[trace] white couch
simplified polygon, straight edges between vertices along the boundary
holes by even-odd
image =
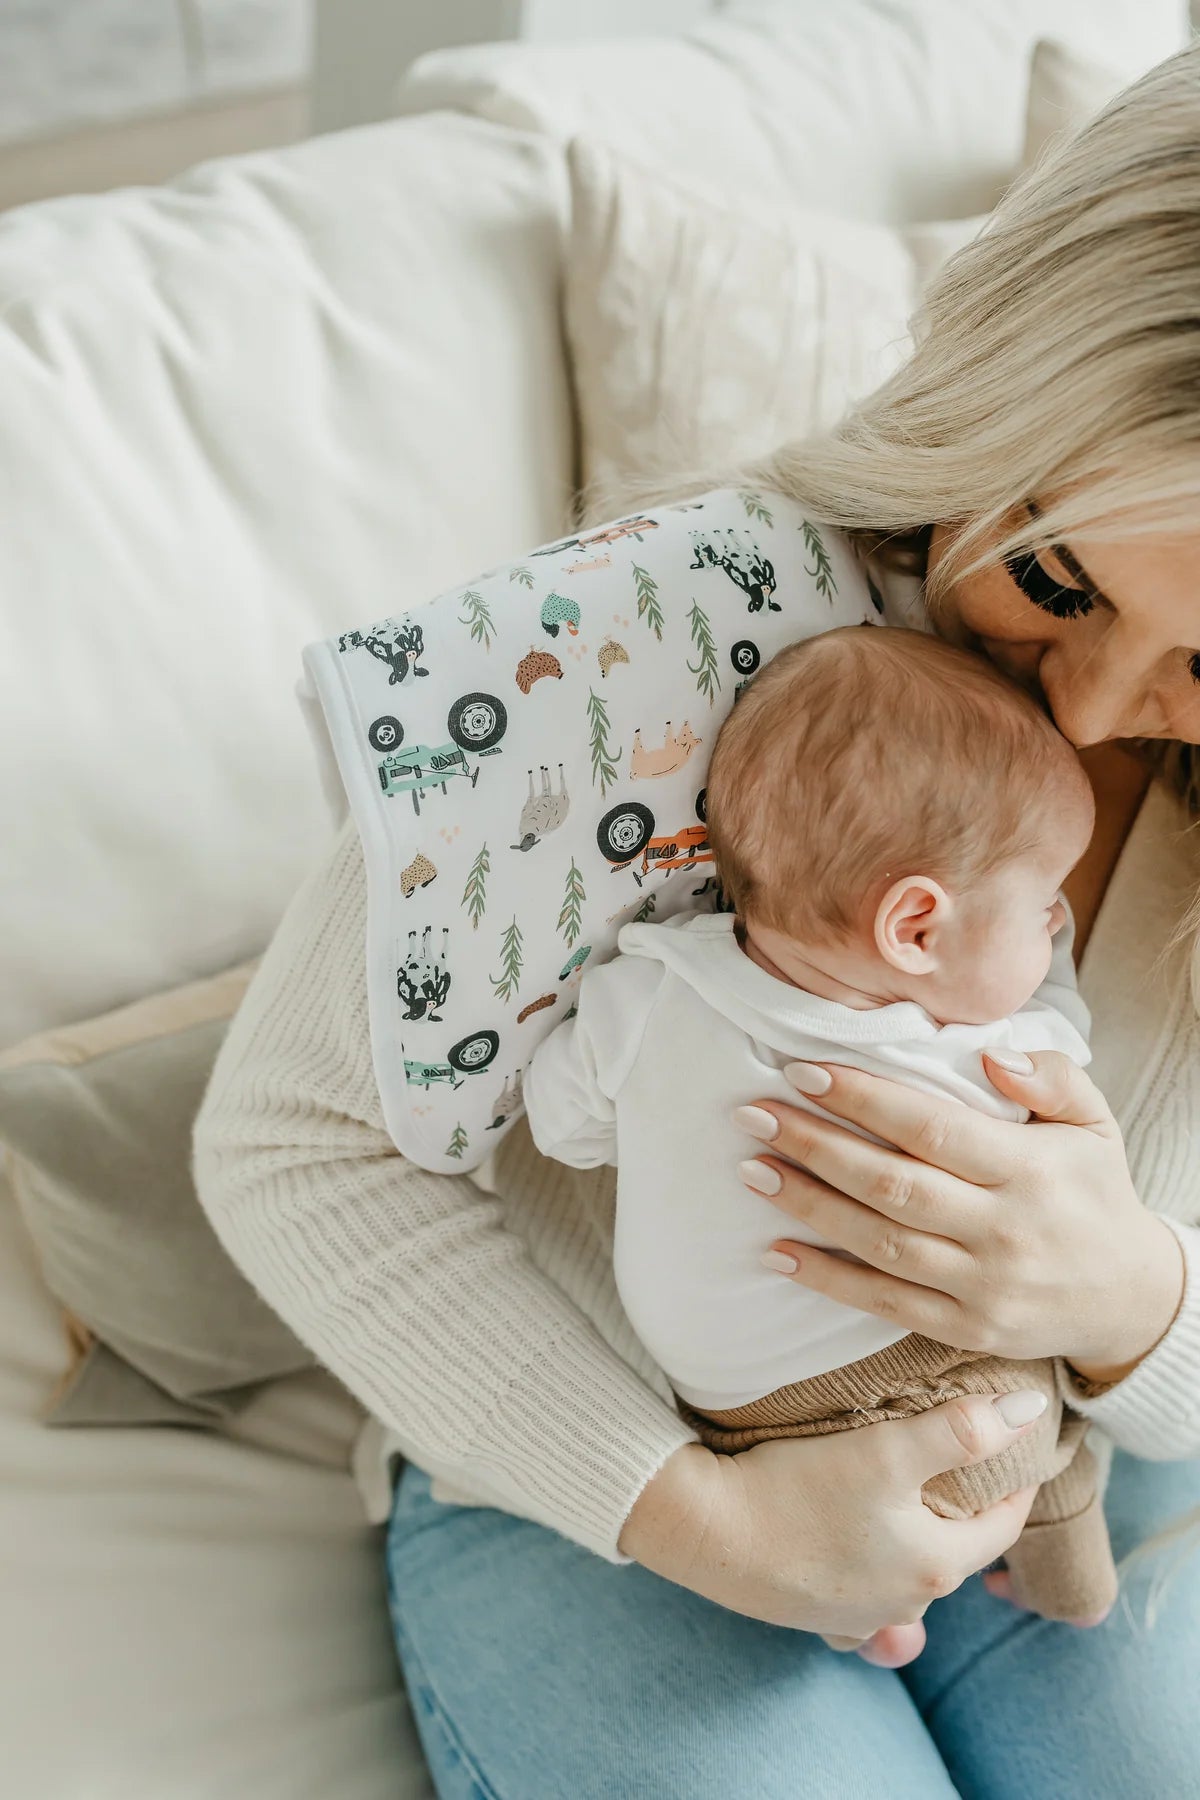
[[[729,14],[690,39],[445,53],[416,65],[393,123],[203,169],[172,188],[45,203],[0,218],[0,802],[1,1043],[230,964],[260,947],[328,829],[293,691],[300,645],[351,622],[395,611],[564,527],[578,461],[558,289],[570,224],[563,147],[579,131],[634,149],[644,163],[753,193],[759,205],[798,200],[877,222],[963,216],[990,206],[1018,161],[1033,39],[1045,31],[1132,75],[1183,41],[1183,7],[1174,0],[801,0]],[[237,1792],[265,1800],[369,1800],[429,1793],[397,1677],[386,1617],[378,1531],[368,1525],[348,1468],[361,1417],[320,1375],[282,1382],[243,1415],[236,1440],[168,1430],[50,1433],[37,1418],[64,1360],[61,1329],[10,1202],[0,1194],[0,1790],[17,1800],[196,1800]]]

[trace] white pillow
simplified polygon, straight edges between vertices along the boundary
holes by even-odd
[[[1033,57],[1022,167],[1032,167],[1047,146],[1058,137],[1072,135],[1127,85],[1128,77],[1113,67],[1096,62],[1057,40],[1043,40],[1036,45]]]
[[[167,187],[48,202],[0,218],[0,749],[1,1044],[221,968],[260,948],[329,830],[292,690],[302,644],[343,622],[400,608],[563,527],[573,459],[570,395],[559,340],[557,286],[566,180],[554,149],[473,120],[445,115],[317,138],[285,150],[208,166]]]
[[[681,34],[595,41],[481,45],[429,54],[414,65],[400,89],[404,109],[459,108],[567,142],[583,134],[637,157],[663,175],[682,171],[751,205],[813,207],[859,219],[898,224],[979,214],[993,206],[1020,163],[1032,48],[1038,38],[1051,35],[1086,56],[1105,58],[1129,81],[1187,40],[1185,0],[790,0],[721,8]]]
[[[721,471],[783,442],[833,424],[852,400],[870,391],[899,363],[908,348],[907,320],[922,285],[951,252],[978,232],[980,218],[897,230],[808,211],[755,209],[665,177],[594,142],[578,141],[571,147],[572,231],[565,267],[565,314],[576,387],[584,481],[604,492],[619,492],[630,477],[660,472]]]

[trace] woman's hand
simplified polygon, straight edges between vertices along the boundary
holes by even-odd
[[[923,1505],[920,1488],[937,1473],[982,1461],[1013,1442],[1025,1428],[1010,1428],[1001,1412],[1025,1397],[1011,1394],[994,1401],[976,1397],[952,1401],[918,1416],[823,1437],[768,1441],[736,1456],[721,1456],[693,1443],[674,1452],[635,1503],[620,1539],[620,1549],[645,1567],[730,1609],[770,1623],[822,1634],[848,1649],[884,1628],[917,1622],[930,1603],[1003,1554],[1020,1533],[1036,1490],[1027,1488],[968,1520],[946,1520]]]
[[[828,1117],[764,1100],[736,1117],[773,1152],[742,1165],[743,1179],[822,1239],[861,1260],[857,1263],[782,1237],[773,1244],[771,1266],[810,1289],[952,1346],[1024,1359],[1061,1355],[1089,1380],[1113,1381],[1135,1366],[1169,1328],[1183,1294],[1183,1254],[1169,1226],[1142,1206],[1131,1183],[1120,1132],[1102,1095],[1074,1062],[1052,1051],[1031,1058],[1005,1051],[987,1059],[989,1075],[999,1092],[1031,1109],[1030,1124],[1003,1121],[850,1068],[795,1063],[785,1072],[799,1090],[813,1097]],[[839,1126],[840,1117],[885,1140],[877,1145]]]

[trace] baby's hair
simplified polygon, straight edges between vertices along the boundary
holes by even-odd
[[[1088,785],[1076,755],[1032,698],[981,658],[924,632],[867,626],[838,629],[788,647],[762,669],[736,705],[719,734],[709,769],[706,808],[708,829],[723,893],[744,919],[820,942],[841,939],[856,928],[895,878],[923,874],[958,892],[1040,846],[1067,805],[1082,801]]]

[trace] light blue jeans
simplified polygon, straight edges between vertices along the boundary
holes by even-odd
[[[390,1602],[399,1652],[424,1748],[441,1800],[810,1800],[952,1800],[1191,1800],[1200,1795],[1200,1556],[1186,1562],[1167,1588],[1153,1629],[1144,1624],[1147,1593],[1162,1560],[1134,1566],[1122,1583],[1124,1598],[1104,1627],[1084,1632],[1016,1613],[973,1580],[927,1613],[928,1646],[915,1665],[893,1674],[828,1650],[819,1639],[742,1619],[633,1566],[613,1567],[546,1530],[492,1510],[451,1508],[432,1501],[426,1476],[410,1467],[400,1481],[387,1547]],[[1200,1500],[1200,1463],[1148,1464],[1117,1456],[1106,1506],[1118,1558]]]

